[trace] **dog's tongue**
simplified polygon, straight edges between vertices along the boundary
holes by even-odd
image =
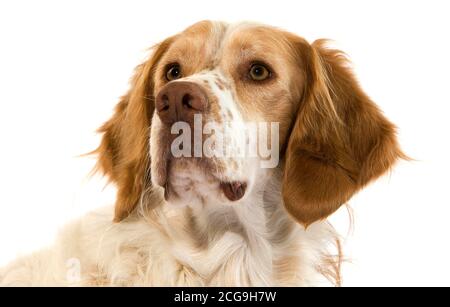
[[[220,183],[220,186],[225,196],[231,201],[236,201],[240,199],[244,196],[246,190],[247,184],[243,182],[236,181],[234,182],[224,182]]]

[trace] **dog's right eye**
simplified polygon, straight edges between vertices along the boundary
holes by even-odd
[[[166,79],[169,81],[175,80],[181,78],[181,68],[179,64],[176,63],[174,64],[169,65],[166,71]]]

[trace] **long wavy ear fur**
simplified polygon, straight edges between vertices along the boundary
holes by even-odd
[[[319,40],[310,45],[299,38],[294,44],[305,75],[305,90],[287,146],[285,160],[285,170],[283,182],[283,196],[286,209],[295,219],[306,226],[314,222],[325,218],[350,199],[353,194],[370,182],[386,172],[398,158],[405,158],[397,143],[395,126],[389,122],[371,99],[363,92],[349,68],[346,58],[340,50],[326,49],[324,40]]]
[[[123,96],[115,108],[113,116],[99,128],[98,132],[103,134],[100,145],[93,153],[98,155],[98,162],[95,169],[108,177],[118,187],[114,221],[119,222],[128,216],[139,203],[142,193],[151,186],[150,178],[149,136],[152,116],[154,111],[153,86],[153,76],[156,65],[174,38],[170,38],[155,47],[152,55],[149,60],[137,67],[131,82],[131,86],[127,94]]]

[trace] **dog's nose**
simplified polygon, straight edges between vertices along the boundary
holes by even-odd
[[[167,84],[161,89],[156,98],[156,110],[162,122],[166,124],[172,124],[178,121],[184,121],[189,123],[193,122],[194,114],[201,114],[206,110],[208,102],[206,93],[201,86],[195,83],[186,81],[177,81],[175,82],[171,82]]]

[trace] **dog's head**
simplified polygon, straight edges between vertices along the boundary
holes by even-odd
[[[118,187],[115,220],[120,221],[135,208],[144,192],[153,187],[164,188],[166,200],[170,203],[202,203],[212,201],[223,204],[237,204],[251,192],[259,178],[261,167],[280,167],[283,171],[282,192],[285,208],[300,223],[308,225],[331,214],[367,183],[385,173],[398,158],[403,156],[397,144],[394,127],[360,88],[348,67],[345,57],[340,51],[327,49],[323,40],[311,44],[293,34],[267,26],[251,24],[230,25],[223,23],[205,21],[196,24],[156,45],[149,60],[137,67],[129,92],[121,99],[112,118],[100,128],[103,138],[97,151],[99,155],[99,167]]]

